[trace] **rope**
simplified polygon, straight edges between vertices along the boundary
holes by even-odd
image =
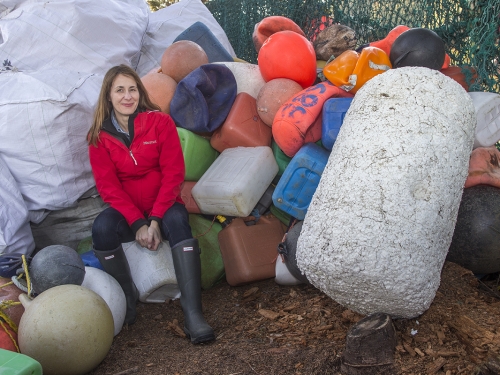
[[[18,345],[16,341],[5,325],[3,321],[0,320],[0,324],[9,337],[13,343],[18,353],[20,353],[20,350]]]
[[[9,282],[7,282],[7,283],[0,286],[0,289],[7,286],[11,285],[14,283],[11,281]]]
[[[19,281],[23,275],[22,273],[21,275],[17,276],[13,276],[11,280],[12,283],[21,290],[26,293],[28,293],[28,290],[26,286],[25,286]]]
[[[29,274],[27,262],[25,255],[22,255],[23,269],[24,272],[20,274],[17,276],[12,276],[11,280],[13,284],[24,292],[27,293],[28,297],[32,298],[32,287],[31,280]],[[26,276],[26,285],[24,285],[21,281],[24,275]]]
[[[196,236],[193,237],[196,239],[197,239],[207,234],[211,230],[213,225],[216,218],[216,216],[214,216],[210,225],[207,231]]]
[[[2,301],[2,303],[0,303],[0,321],[3,321],[2,320],[8,324],[13,331],[17,333],[18,332],[18,328],[14,321],[3,311],[14,306],[20,305],[22,303],[14,301],[10,300],[11,301]]]
[[[23,267],[24,271],[26,275],[27,287],[28,296],[31,296],[31,282],[28,270],[27,260],[24,254],[22,255]]]

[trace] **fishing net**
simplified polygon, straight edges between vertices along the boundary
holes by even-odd
[[[428,28],[436,32],[443,40],[452,65],[461,67],[468,81],[473,82],[469,90],[500,92],[499,40],[500,36],[500,0],[391,0],[385,1],[348,0],[208,0],[205,4],[225,31],[238,57],[252,63],[257,63],[257,54],[251,37],[256,23],[269,16],[285,16],[297,23],[311,40],[321,25],[327,26],[333,22],[348,26],[357,32],[358,46],[385,38],[390,30],[399,25]],[[472,76],[470,65],[477,71],[477,79]]]

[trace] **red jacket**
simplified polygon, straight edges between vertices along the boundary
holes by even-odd
[[[97,188],[103,200],[122,214],[135,232],[143,225],[148,223],[147,219],[161,220],[168,209],[176,202],[183,203],[180,194],[185,175],[185,165],[181,146],[176,127],[170,116],[161,112],[146,111],[131,115],[129,119],[129,127],[131,142],[129,147],[112,132],[117,133],[110,121],[106,121],[101,132],[96,146],[89,145],[89,157]]]

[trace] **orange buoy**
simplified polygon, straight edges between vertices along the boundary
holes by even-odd
[[[281,31],[273,34],[265,41],[260,50],[258,56],[258,63],[262,76],[266,82],[278,78],[288,78],[300,84],[302,88],[306,88],[312,85],[316,78],[316,57],[314,49],[311,43],[304,37],[293,31]]]
[[[177,83],[195,69],[202,65],[207,64],[209,61],[206,53],[201,46],[194,42],[187,40],[181,40],[170,45],[164,52],[161,59],[161,72],[173,78]]]
[[[324,67],[323,72],[325,76],[330,82],[339,87],[354,94],[369,80],[375,76],[391,69],[391,63],[386,53],[382,49],[375,47],[369,46],[362,49],[360,54],[352,50],[347,50],[331,62]]]
[[[170,114],[170,103],[172,99],[175,92],[177,86],[177,82],[172,78],[166,74],[160,73],[151,72],[142,77],[141,80],[144,85],[147,92],[151,100],[159,106],[161,111],[165,113]]]
[[[258,53],[262,45],[267,39],[268,37],[277,32],[283,31],[287,30],[295,32],[305,37],[305,33],[303,31],[295,22],[290,19],[286,17],[280,16],[270,16],[263,19],[255,25],[252,37],[255,48],[257,53]]]
[[[332,97],[353,97],[353,94],[349,93],[334,85],[330,81],[325,81],[303,90],[284,103],[275,116],[272,127],[273,138],[280,148],[287,156],[292,157],[297,153],[304,143],[311,142],[315,142],[321,139],[321,117],[323,106],[326,100]]]
[[[290,79],[282,78],[277,78],[265,83],[260,90],[256,99],[258,115],[265,124],[271,127],[275,116],[280,107],[290,98],[302,90],[302,87],[296,82]]]

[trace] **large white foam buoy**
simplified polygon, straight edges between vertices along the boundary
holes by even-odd
[[[106,272],[100,269],[86,266],[85,269],[85,277],[81,286],[89,289],[93,291],[103,298],[112,312],[114,323],[114,334],[115,336],[121,331],[124,321],[126,313],[126,298],[123,290],[117,280]]]
[[[408,318],[416,317],[429,308],[440,283],[440,274],[452,237],[465,181],[468,173],[468,164],[473,142],[476,123],[473,104],[467,92],[456,82],[437,71],[420,67],[406,67],[390,70],[373,78],[358,91],[344,119],[343,124],[305,218],[297,246],[297,266],[306,274],[309,281],[339,303],[355,311],[365,314],[381,312],[397,317]]]
[[[34,300],[30,301],[26,294],[20,294],[19,299],[25,308],[24,314],[22,315],[18,331],[19,347],[22,353],[38,361],[42,366],[44,375],[83,375],[95,368],[106,356],[111,346],[113,339],[113,316],[105,301],[97,293],[78,285],[66,284],[53,287],[38,295]]]

